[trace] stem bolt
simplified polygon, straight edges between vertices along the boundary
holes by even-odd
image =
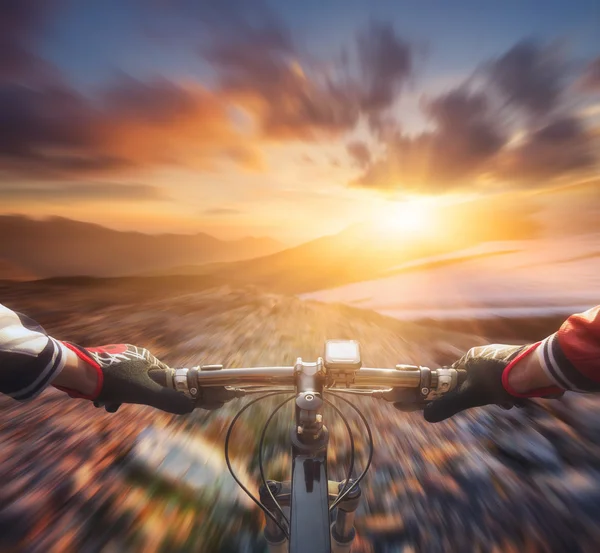
[[[425,387],[424,386],[421,390],[421,394],[424,396],[427,396],[430,392],[429,388]]]
[[[191,388],[190,390],[190,394],[195,397],[196,396],[198,392],[197,388]]]
[[[313,401],[314,397],[315,396],[311,394],[307,394],[305,397],[305,400],[308,401]]]

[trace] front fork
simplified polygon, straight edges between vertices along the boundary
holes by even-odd
[[[355,486],[352,490],[337,506],[335,519],[331,526],[331,553],[349,553],[355,536],[354,522],[355,514],[360,501],[361,491],[359,486]],[[264,533],[268,546],[268,553],[288,553],[288,542],[282,531],[268,516],[266,522]],[[284,509],[289,508],[291,503],[291,482],[268,481],[268,485],[277,503]],[[278,519],[280,523],[284,522],[277,511],[272,498],[265,486],[261,484],[260,491],[260,500]],[[329,502],[334,501],[343,489],[345,482],[328,481],[328,488]]]

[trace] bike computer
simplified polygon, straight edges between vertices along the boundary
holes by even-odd
[[[361,360],[359,343],[354,340],[327,340],[325,343],[325,351],[324,364],[327,369],[338,370],[357,370],[361,368]]]

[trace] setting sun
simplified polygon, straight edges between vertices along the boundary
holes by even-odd
[[[418,199],[401,202],[393,202],[383,210],[378,218],[378,228],[383,232],[392,234],[399,233],[424,234],[430,232],[435,223],[435,218],[434,213],[435,207],[432,199],[427,198],[425,199]]]

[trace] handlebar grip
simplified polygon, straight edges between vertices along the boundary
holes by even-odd
[[[164,387],[168,387],[169,375],[172,381],[172,374],[167,374],[170,372],[174,372],[173,369],[164,370],[162,369],[152,369],[148,371],[149,377],[155,382]]]

